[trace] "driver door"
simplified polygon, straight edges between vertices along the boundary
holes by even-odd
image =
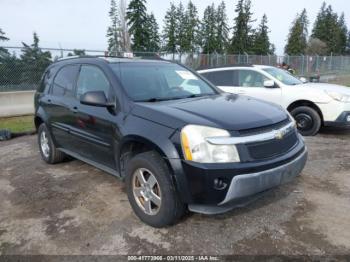
[[[274,103],[279,104],[282,98],[282,94],[281,89],[276,85],[273,87],[265,87],[263,82],[270,79],[261,73],[253,70],[245,69],[238,69],[237,72],[238,82],[237,93],[242,94]]]

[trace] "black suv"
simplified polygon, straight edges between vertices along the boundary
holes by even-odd
[[[296,131],[295,124],[290,115],[281,107],[247,97],[224,93],[196,73],[178,64],[160,60],[151,60],[120,58],[106,58],[80,57],[58,61],[49,66],[35,95],[35,122],[38,133],[38,142],[42,158],[48,163],[52,164],[60,162],[68,155],[81,160],[125,180],[129,201],[136,215],[144,222],[155,227],[161,227],[175,223],[187,209],[196,212],[211,214],[221,213],[247,202],[252,196],[292,179],[300,173],[306,163],[307,151],[302,138]]]

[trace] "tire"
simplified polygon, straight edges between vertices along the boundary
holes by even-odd
[[[54,164],[62,162],[65,159],[66,155],[62,152],[58,150],[57,149],[53,142],[51,135],[46,126],[44,122],[39,126],[38,131],[38,140],[39,150],[42,158],[46,163],[50,164]],[[42,144],[43,140],[47,140],[47,143],[43,142],[47,145],[43,146]]]
[[[172,180],[171,174],[167,165],[157,152],[149,151],[150,152],[141,153],[133,157],[126,165],[126,185],[128,198],[132,208],[136,215],[145,223],[153,227],[160,228],[175,224],[183,215],[186,209],[184,204],[182,203]],[[151,200],[151,204],[147,205],[147,199],[155,199],[151,194],[158,196],[161,202],[156,204],[157,201]],[[144,187],[141,186],[140,172],[144,178]],[[151,176],[156,179],[156,183],[154,187],[150,181],[154,181]],[[147,193],[147,183],[149,183]],[[148,211],[146,210],[149,205]]]
[[[297,123],[298,131],[304,136],[312,136],[316,135],[319,131],[321,126],[322,121],[320,116],[316,110],[310,107],[306,106],[301,106],[296,108],[291,111],[291,115],[293,116]]]

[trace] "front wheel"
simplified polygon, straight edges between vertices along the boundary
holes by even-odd
[[[301,106],[296,108],[291,111],[291,114],[294,118],[297,124],[298,131],[304,136],[312,136],[316,135],[319,131],[321,126],[321,118],[317,111],[310,107],[305,106]]]
[[[151,226],[159,228],[174,224],[185,213],[185,205],[180,201],[179,196],[173,182],[167,165],[157,152],[151,151],[136,155],[127,163],[126,172],[126,187],[129,201],[135,213],[142,221]]]

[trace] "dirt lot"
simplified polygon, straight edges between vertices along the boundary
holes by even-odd
[[[250,254],[315,255],[350,254],[350,131],[328,131],[316,137],[306,139],[309,150],[309,161],[301,176],[294,182],[269,192],[261,199],[247,207],[235,210],[226,214],[212,217],[196,214],[189,215],[178,225],[165,229],[154,229],[141,223],[133,213],[129,205],[122,183],[117,179],[79,161],[72,161],[52,166],[47,165],[40,159],[35,136],[20,138],[0,144],[0,254],[168,254],[192,254],[196,255],[211,254]]]

